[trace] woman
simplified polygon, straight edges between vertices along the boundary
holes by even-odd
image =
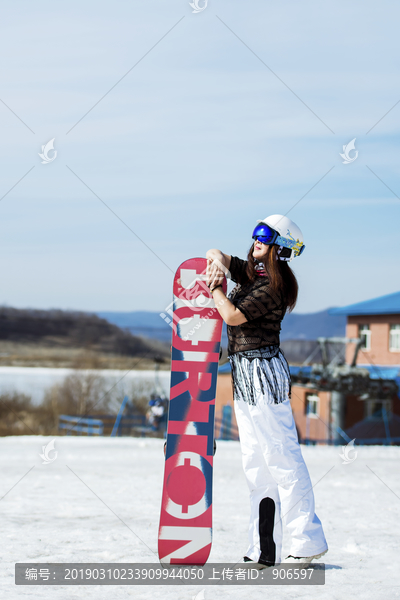
[[[228,354],[231,365],[236,419],[238,424],[244,471],[249,488],[251,510],[249,532],[249,546],[243,561],[252,567],[263,568],[281,563],[282,519],[291,534],[291,552],[284,562],[293,562],[305,569],[313,559],[326,553],[328,548],[321,523],[315,513],[312,486],[299,444],[290,403],[291,391],[289,367],[279,345],[280,324],[287,310],[292,311],[297,301],[298,283],[288,263],[304,250],[303,237],[299,228],[287,216],[273,215],[261,221],[253,231],[253,242],[246,261],[214,249],[207,252],[208,266],[207,281],[217,308],[228,327]],[[221,287],[224,271],[237,284],[227,299]]]

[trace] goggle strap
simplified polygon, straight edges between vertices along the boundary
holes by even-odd
[[[275,241],[275,244],[284,246],[284,247],[292,249],[296,246],[300,249],[304,247],[303,243],[280,236],[278,236]]]

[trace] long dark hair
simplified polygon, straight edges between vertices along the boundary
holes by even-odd
[[[253,256],[254,242],[248,253],[247,260],[247,275],[252,283],[257,277],[257,273],[255,266],[258,262],[262,262],[264,266],[269,279],[269,284],[272,292],[282,297],[282,301],[286,306],[286,311],[291,312],[294,308],[297,302],[298,290],[298,282],[294,274],[287,261],[277,260],[278,255],[277,253],[278,247],[274,244],[270,246],[267,254],[261,259],[255,260]]]

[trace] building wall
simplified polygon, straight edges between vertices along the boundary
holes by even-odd
[[[233,403],[233,391],[232,387],[231,374],[218,374],[217,385],[215,407],[215,415],[216,419],[222,419],[222,413],[224,405],[228,405],[232,407],[232,424],[237,427]],[[216,422],[215,433],[216,438],[218,438],[219,432],[219,427]]]
[[[359,396],[353,395],[347,395],[345,403],[344,426],[344,430],[348,429],[358,422],[364,419],[365,415],[365,402],[360,400],[359,401]]]
[[[370,351],[363,349],[359,351],[356,364],[398,365],[400,364],[400,351],[389,350],[389,335],[390,325],[395,324],[400,324],[400,314],[394,315],[348,316],[347,322],[346,333],[347,337],[357,338],[359,335],[359,325],[369,325],[371,333],[371,347]],[[346,363],[351,363],[354,354],[355,344],[348,344],[346,350]]]
[[[315,392],[314,390],[298,386],[292,386],[292,392],[291,405],[298,434],[301,440],[307,437],[310,439],[324,439],[329,438],[330,398],[330,393],[326,392]],[[233,393],[230,373],[218,375],[216,398],[216,417],[221,419],[223,406],[227,404],[232,407],[232,423],[237,426],[234,412]],[[319,399],[318,404],[318,416],[306,416],[306,400],[307,394],[318,395]],[[216,426],[216,438],[219,430]]]
[[[330,413],[330,392],[318,392],[312,389],[294,385],[292,391],[291,405],[296,426],[300,440],[307,439],[325,439],[329,438]],[[311,415],[307,417],[306,412],[307,395],[311,395],[318,396],[318,410],[317,415]]]

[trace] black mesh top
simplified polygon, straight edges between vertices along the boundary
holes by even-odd
[[[247,322],[237,326],[227,326],[228,342],[228,354],[232,355],[238,352],[257,349],[273,345],[280,345],[279,333],[281,328],[281,323],[286,311],[286,307],[282,300],[281,296],[274,294],[269,288],[269,276],[257,276],[255,282],[250,282],[246,273],[247,262],[232,255],[230,267],[231,279],[237,284],[229,295],[230,301],[246,316]]]

